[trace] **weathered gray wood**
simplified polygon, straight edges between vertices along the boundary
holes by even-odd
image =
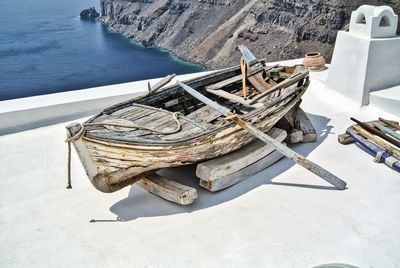
[[[259,139],[268,144],[272,145],[275,149],[306,169],[333,185],[337,188],[341,190],[347,189],[346,188],[347,183],[336,176],[315,163],[307,159],[303,156],[277,141],[237,116],[236,114],[231,113],[228,109],[209,99],[205,96],[198,92],[192,88],[179,81],[177,82],[183,89],[194,97],[213,108],[219,112],[227,118],[228,118]],[[354,120],[353,118],[350,119]]]
[[[206,127],[208,126],[207,123],[209,123],[221,116],[218,112],[208,106],[205,106],[197,110],[186,116],[188,119],[192,120],[197,123],[201,123],[202,125]]]
[[[344,145],[350,144],[355,142],[353,138],[349,135],[347,133],[343,133],[343,134],[338,135],[338,142]]]
[[[256,75],[249,77],[248,78],[248,79],[250,83],[255,89],[261,93],[261,92],[265,92],[271,88],[271,86],[267,84],[262,74],[263,73],[257,73]],[[249,70],[251,70],[250,68],[249,66]]]
[[[208,190],[213,192],[221,190],[236,184],[245,180],[264,170],[276,162],[284,156],[277,151],[273,151],[273,152],[266,156],[260,160],[245,168],[232,174],[219,178],[212,180],[206,180],[200,179],[200,186]]]
[[[223,90],[219,90],[207,89],[208,92],[218,96],[224,98],[233,102],[239,103],[247,107],[257,108],[262,107],[262,105],[261,103],[249,104],[249,101],[248,101],[241,97],[227,92]]]
[[[266,144],[259,140],[256,140],[250,144],[235,151],[227,155],[198,164],[196,170],[196,176],[204,180],[214,180],[228,175],[236,172],[256,162],[269,154],[274,150],[272,146]],[[267,133],[272,137],[281,142],[285,139],[287,135],[285,131],[277,128],[273,128]]]
[[[295,118],[294,125],[295,128],[301,130],[303,133],[303,137],[302,141],[303,143],[314,142],[317,140],[317,134],[315,129],[311,122],[304,111],[300,108],[297,111]]]
[[[197,190],[194,188],[186,186],[154,173],[155,174],[148,175],[144,178],[137,182],[136,184],[155,195],[172,202],[182,205],[188,205],[194,202],[194,200],[198,198]]]
[[[149,90],[151,93],[154,92],[158,91],[160,89],[170,82],[176,75],[177,74],[172,74],[165,77],[152,86],[150,86]]]
[[[288,87],[281,95],[275,98],[271,98],[271,99],[264,102],[264,100],[265,99],[260,99],[259,102],[263,102],[263,103],[265,106],[266,107],[271,107],[276,104],[286,99],[294,94],[299,91],[300,91],[300,88],[297,87],[297,85],[293,85],[289,87]],[[267,99],[270,95],[265,98]]]
[[[259,61],[247,47],[243,45],[239,45],[238,47],[241,53],[248,65],[249,66],[255,65],[255,64],[259,63]]]
[[[299,73],[296,75],[287,79],[276,85],[272,87],[266,91],[261,94],[260,94],[254,98],[250,101],[250,104],[252,104],[265,97],[270,94],[274,92],[282,89],[291,85],[308,76],[309,72],[308,71],[304,71],[300,73]]]
[[[223,80],[217,83],[207,86],[206,89],[217,90],[225,87],[239,82],[242,81],[242,74],[235,76],[225,80]],[[262,70],[263,72],[263,68],[257,68],[247,74],[247,76],[248,78],[261,72]]]

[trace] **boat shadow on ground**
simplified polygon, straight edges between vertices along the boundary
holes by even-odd
[[[212,193],[204,189],[199,186],[199,180],[195,175],[196,165],[186,166],[161,170],[158,173],[185,185],[196,188],[199,196],[197,200],[192,204],[188,206],[182,206],[165,200],[148,192],[136,185],[132,186],[127,197],[119,201],[110,207],[110,211],[117,216],[117,221],[128,221],[143,217],[150,217],[163,216],[184,213],[188,213],[217,205],[232,200],[262,185],[271,185],[293,187],[299,187],[320,190],[336,190],[334,186],[311,185],[292,183],[274,182],[273,179],[296,164],[288,158],[283,158],[270,167],[255,175],[248,179],[226,189],[221,191]],[[317,142],[305,144],[297,144],[290,147],[297,152],[305,156],[309,154],[322,143],[331,132],[332,126],[328,125],[330,119],[322,116],[311,114],[307,114],[316,129],[318,136]]]

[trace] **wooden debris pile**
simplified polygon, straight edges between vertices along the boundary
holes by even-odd
[[[365,122],[361,122],[355,118],[351,118],[356,124],[348,128],[345,133],[338,136],[338,142],[345,145],[355,143],[365,151],[374,156],[374,161],[378,163],[383,163],[388,166],[397,171],[400,172],[400,129],[398,122],[387,120],[380,117],[378,121]]]

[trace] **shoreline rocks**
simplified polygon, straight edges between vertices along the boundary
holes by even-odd
[[[85,10],[81,11],[80,16],[81,19],[92,20],[93,20],[97,19],[100,15],[100,13],[96,11],[95,7],[91,7],[87,9],[83,9]]]

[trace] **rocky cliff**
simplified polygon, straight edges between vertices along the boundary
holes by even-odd
[[[388,5],[393,7],[397,14],[400,10],[400,0],[334,0],[330,1],[318,0],[101,0],[101,21],[113,31],[119,32],[147,46],[158,46],[171,51],[179,57],[216,68],[228,66],[238,63],[239,53],[237,49],[237,44],[245,44],[258,55],[272,61],[302,57],[306,52],[319,51],[328,58],[332,51],[337,31],[349,22],[351,12],[362,4],[381,5]]]

